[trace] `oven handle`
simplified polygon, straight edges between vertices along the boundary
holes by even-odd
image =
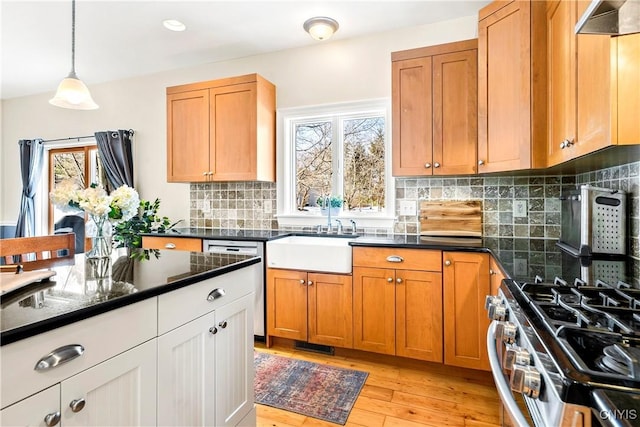
[[[511,391],[510,387],[503,374],[498,356],[496,342],[495,338],[497,321],[492,321],[487,332],[487,343],[488,353],[491,370],[500,398],[512,421],[514,421],[518,427],[529,427],[529,424],[526,420]]]

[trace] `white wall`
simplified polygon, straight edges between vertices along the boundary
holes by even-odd
[[[258,73],[274,83],[277,89],[277,108],[283,108],[386,97],[391,96],[391,75],[390,52],[473,38],[477,37],[477,16],[464,18],[377,34],[361,38],[323,43],[310,47],[294,49],[218,63],[214,63],[101,84],[89,85],[93,98],[100,105],[100,109],[92,111],[67,110],[51,106],[47,100],[53,96],[54,88],[48,93],[26,97],[3,100],[0,109],[2,129],[0,139],[1,150],[0,203],[0,222],[15,222],[18,214],[21,187],[17,140],[39,137],[48,139],[87,135],[101,130],[134,129],[134,164],[135,185],[143,198],[154,200],[157,196],[162,200],[160,213],[174,219],[189,219],[189,184],[166,183],[166,127],[165,88],[169,86],[251,73]],[[135,63],[122,65],[135,67]]]

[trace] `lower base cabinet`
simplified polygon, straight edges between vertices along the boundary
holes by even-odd
[[[269,336],[275,336],[318,344],[348,348],[353,347],[352,284],[352,276],[348,275],[304,272],[304,271],[268,268],[267,273],[267,332]]]
[[[246,367],[253,366],[253,294],[249,294],[158,337],[158,425],[169,426],[234,426],[240,424],[254,407],[253,370]]]
[[[0,411],[0,423],[4,426],[123,426],[150,426],[156,424],[156,340],[153,339],[97,365]]]
[[[486,342],[486,334],[490,323],[484,307],[486,296],[490,294],[489,254],[485,253],[463,252],[443,252],[443,277],[444,289],[443,293],[444,317],[444,364],[475,369],[490,370]]]

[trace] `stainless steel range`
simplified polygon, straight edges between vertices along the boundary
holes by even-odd
[[[564,254],[562,265],[563,276],[548,281],[538,277],[531,280],[507,279],[502,282],[498,295],[487,297],[487,308],[492,321],[487,340],[493,375],[506,412],[514,424],[520,426],[640,426],[640,291],[629,284],[629,266],[626,258],[580,258]],[[525,401],[526,412],[516,404],[521,395]]]

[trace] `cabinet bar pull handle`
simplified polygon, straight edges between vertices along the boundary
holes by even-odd
[[[393,255],[389,256],[386,259],[388,262],[399,263],[403,262],[404,260],[401,256]]]
[[[224,296],[225,294],[225,292],[223,288],[217,288],[213,290],[208,294],[207,299],[209,301],[214,301],[214,300]]]
[[[81,399],[75,399],[70,402],[69,406],[74,413],[80,412],[85,406],[86,402],[83,398],[79,398]]]
[[[39,371],[43,371],[54,368],[60,365],[70,361],[82,355],[84,351],[84,346],[77,344],[71,344],[56,349],[47,355],[42,357],[35,365],[34,370]]]
[[[165,248],[168,249],[175,249],[176,247],[177,246],[173,243],[167,243],[166,245],[165,243]]]
[[[61,413],[58,411],[48,414],[44,417],[45,424],[50,427],[52,427],[56,425],[60,422],[61,417]]]

